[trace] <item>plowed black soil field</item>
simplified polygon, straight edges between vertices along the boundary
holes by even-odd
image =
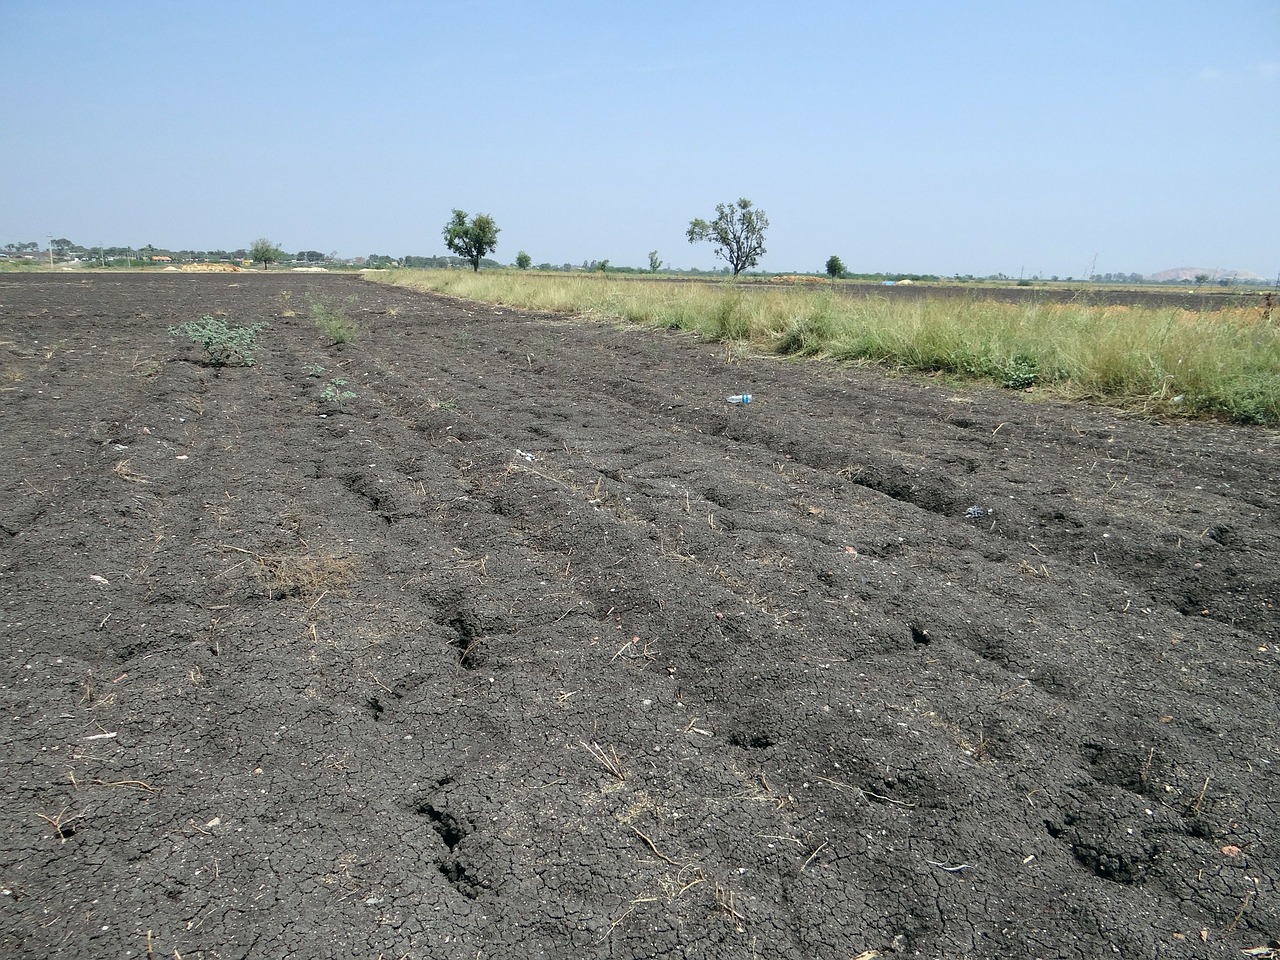
[[[0,954],[7,958],[821,958],[1087,958],[1262,957],[1280,932],[1280,791],[1277,693],[1280,659],[1280,432],[1218,425],[1149,423],[1015,393],[739,354],[678,336],[467,304],[331,276],[269,275],[33,275],[0,277],[0,632],[4,652],[0,693]],[[215,368],[167,327],[210,314],[263,325],[255,367]],[[317,297],[347,308],[360,328],[354,342],[334,347],[307,315]],[[722,398],[752,392],[745,409]]]

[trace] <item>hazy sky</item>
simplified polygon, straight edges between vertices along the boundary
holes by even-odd
[[[1278,0],[1063,0],[854,0],[827,2],[526,0],[158,3],[0,0],[0,244],[63,237],[78,243],[234,249],[265,235],[290,252],[308,248],[351,255],[444,253],[441,230],[453,207],[492,214],[502,231],[496,258],[508,263],[523,249],[538,263],[608,259],[616,265],[645,266],[650,249],[675,266],[717,267],[709,246],[687,243],[688,220],[745,195],[771,219],[763,270],[820,270],[833,252],[852,270],[1062,276],[1099,272],[1149,272],[1181,266],[1248,270],[1272,279],[1280,269],[1280,8]]]

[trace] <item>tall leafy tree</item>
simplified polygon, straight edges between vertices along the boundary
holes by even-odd
[[[657,249],[649,252],[648,256],[649,266],[650,273],[655,273],[663,267],[663,262],[659,259]]]
[[[523,271],[529,269],[532,263],[531,256],[526,252],[522,250],[517,254],[516,261],[516,266]]]
[[[827,274],[834,279],[842,277],[846,271],[845,266],[840,258],[836,255],[832,255],[828,260],[825,267]]]
[[[764,234],[769,225],[765,211],[753,208],[752,201],[741,197],[736,203],[716,205],[716,218],[709,222],[699,218],[691,221],[686,234],[690,243],[706,241],[713,243],[716,256],[726,261],[735,277],[743,270],[757,265],[764,252]]]
[[[264,237],[252,242],[249,252],[249,260],[262,263],[265,270],[270,263],[279,262],[283,257],[283,252],[270,240]]]
[[[454,209],[450,220],[443,229],[443,235],[447,249],[472,263],[474,271],[478,272],[481,259],[497,247],[497,235],[500,231],[491,217],[485,214],[478,214],[469,220],[465,211]]]

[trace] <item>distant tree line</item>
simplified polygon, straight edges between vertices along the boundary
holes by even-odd
[[[216,262],[248,259],[251,253],[247,247],[233,250],[203,250],[162,248],[149,244],[142,246],[99,245],[86,246],[65,238],[55,238],[50,241],[49,247],[56,258],[61,260],[76,259],[89,262],[124,261],[149,261],[153,258],[166,258],[175,262]],[[21,244],[6,244],[3,249],[10,254],[40,250],[39,243],[32,242]],[[316,252],[312,251],[299,253],[299,259]]]
[[[154,263],[257,262],[266,267],[280,263],[431,269],[501,269],[506,265],[486,255],[496,247],[499,230],[492,218],[482,214],[470,218],[457,209],[442,233],[453,255],[405,255],[398,257],[377,253],[346,259],[309,248],[290,255],[263,237],[246,248],[197,250],[141,246],[84,246],[64,237],[49,240],[49,249],[56,260],[78,260],[87,266],[135,266]],[[608,260],[586,259],[579,264],[542,262],[535,264],[527,251],[519,250],[513,265],[523,270],[620,274],[667,273],[681,275],[736,275],[756,266],[763,253],[764,232],[769,220],[744,197],[733,204],[718,204],[714,221],[692,220],[687,233],[690,243],[711,242],[716,255],[728,265],[714,269],[681,268],[663,262],[655,249],[648,252],[648,267],[617,266]],[[1043,282],[1078,282],[1078,277],[1014,277],[1000,272],[985,276],[850,271],[840,256],[832,255],[815,275],[868,282],[928,281],[957,283],[1002,282],[1026,286]],[[1219,286],[1268,286],[1270,282],[1256,278],[1214,277],[1202,272],[1192,279],[1176,278],[1157,282],[1167,285],[1213,283]],[[1135,285],[1152,282],[1137,272],[1094,273],[1087,279],[1094,283]],[[4,243],[2,250],[6,256],[32,259],[42,255],[39,241]],[[769,276],[769,271],[756,271],[756,276]]]
[[[458,256],[431,256],[405,255],[398,257],[374,253],[362,258],[355,258],[354,263],[377,269],[405,268],[424,269],[450,269],[471,268],[470,261]],[[481,268],[500,268],[504,265],[489,258],[481,258],[480,264]]]

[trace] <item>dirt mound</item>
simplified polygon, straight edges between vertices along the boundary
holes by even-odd
[[[1280,432],[1209,425],[1162,425],[872,371],[739,357],[689,339],[415,295],[348,277],[28,274],[0,277],[0,381],[8,456],[0,460],[0,601],[8,653],[0,693],[6,763],[0,819],[0,955],[17,958],[140,957],[757,958],[1237,958],[1280,934],[1277,688]],[[218,368],[167,329],[207,313],[263,325],[253,368]],[[350,299],[358,338],[333,347],[309,319],[285,316],[291,297]],[[745,409],[722,398],[752,392]]]
[[[235,264],[221,262],[217,263],[197,263],[185,264],[180,267],[180,271],[191,273],[216,273],[241,272],[241,268]]]
[[[806,275],[775,275],[767,278],[767,282],[771,284],[786,285],[814,285],[831,284],[831,279],[816,276]]]

